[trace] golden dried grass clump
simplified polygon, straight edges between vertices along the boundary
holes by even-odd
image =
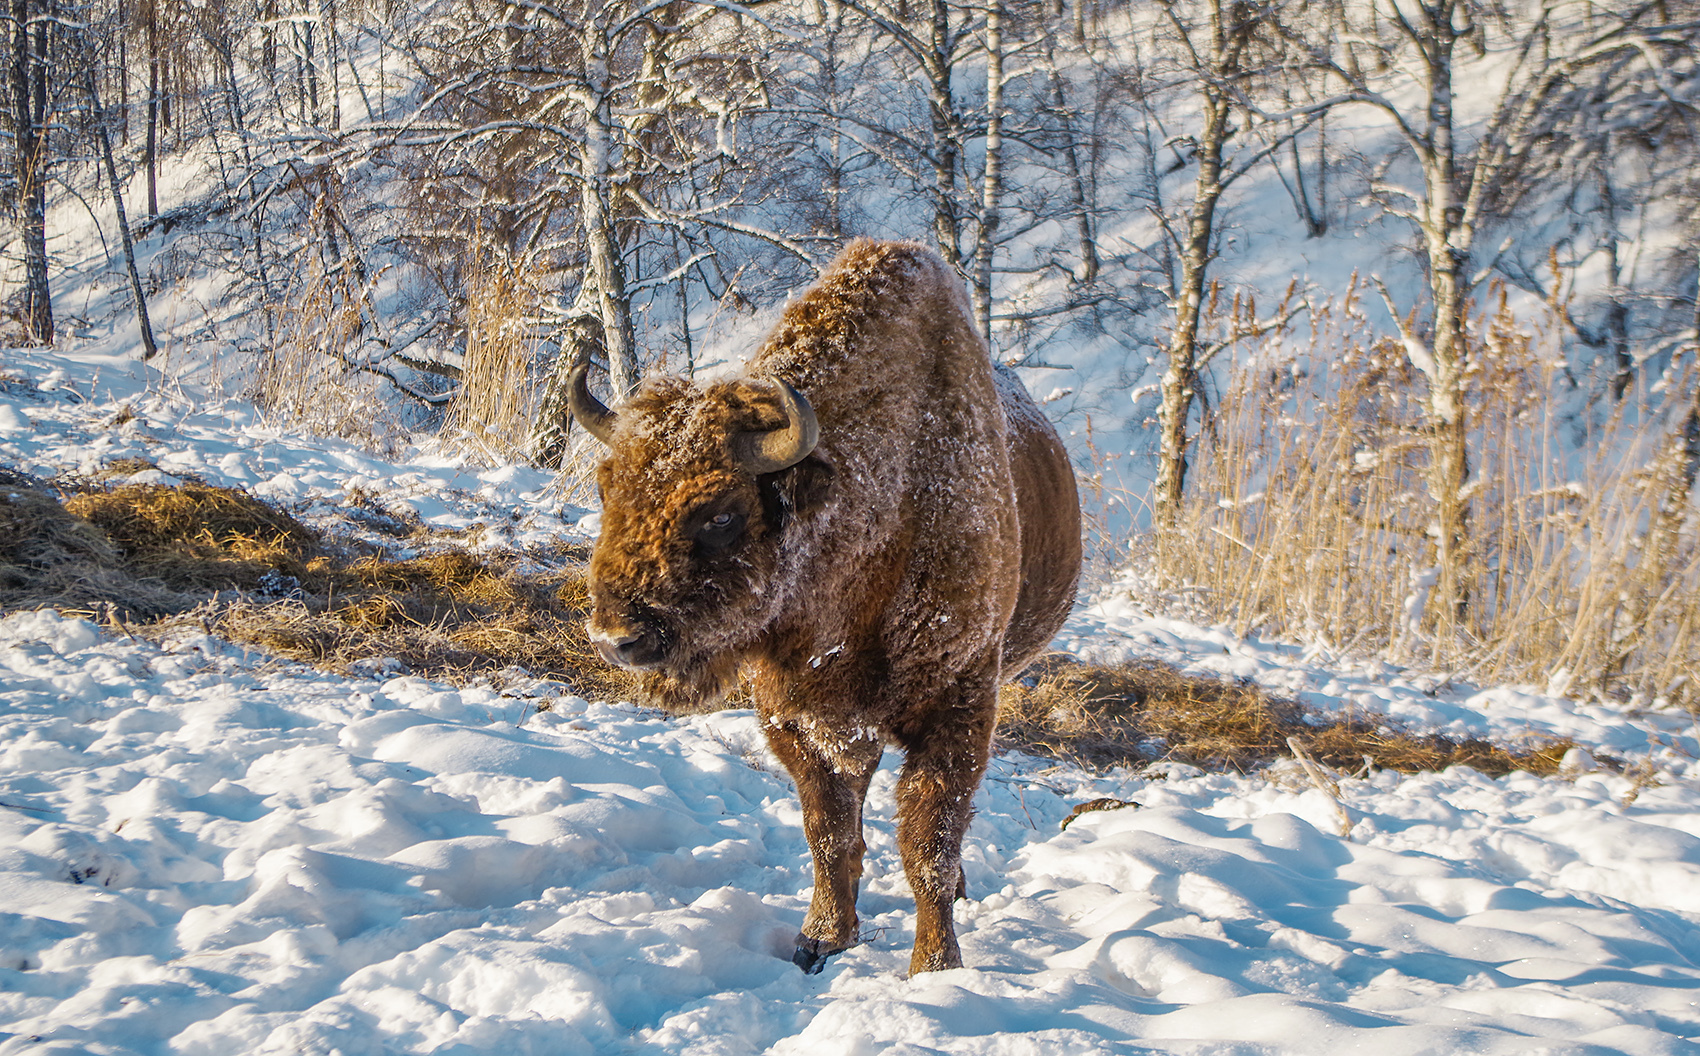
[[[101,529],[120,549],[127,564],[139,574],[154,576],[181,590],[255,589],[268,571],[306,577],[310,562],[322,555],[316,535],[293,518],[243,491],[187,482],[180,486],[136,484],[71,496],[64,509]]]
[[[1379,716],[1324,718],[1291,701],[1272,697],[1258,687],[1183,674],[1166,665],[1144,661],[1105,666],[1053,658],[1034,668],[1034,678],[1006,686],[1000,699],[999,747],[1049,756],[1087,767],[1138,766],[1161,760],[1179,761],[1208,770],[1251,771],[1291,753],[1286,740],[1295,736],[1313,758],[1339,770],[1357,770],[1367,765],[1404,772],[1435,771],[1465,764],[1495,777],[1517,770],[1553,775],[1573,741],[1556,741],[1528,751],[1513,751],[1476,739],[1456,741],[1437,734],[1419,735],[1398,729]]]
[[[91,617],[113,610],[128,618],[151,618],[180,610],[193,602],[157,581],[138,579],[122,567],[118,548],[97,526],[65,509],[51,494],[25,485],[0,487],[0,609],[26,609],[50,605]]]
[[[117,551],[105,534],[86,520],[69,512],[49,493],[22,486],[0,487],[0,566],[7,576],[24,574],[13,570],[46,567],[76,561],[110,564],[117,560]]]
[[[213,599],[195,614],[218,634],[324,667],[348,671],[369,660],[397,661],[416,674],[457,680],[518,666],[537,676],[559,678],[585,693],[619,694],[630,687],[596,655],[582,624],[588,607],[583,548],[563,548],[552,553],[479,555],[454,546],[403,559],[332,544],[293,517],[241,491],[191,483],[180,486],[128,485],[71,496],[64,504],[38,488],[0,489],[0,607],[50,606],[97,615],[115,614],[142,625],[158,623]]]
[[[528,554],[478,554],[454,546],[403,559],[329,544],[318,532],[244,492],[191,483],[180,486],[132,485],[74,495],[63,504],[37,486],[0,487],[0,608],[48,606],[156,625],[199,605],[196,616],[218,634],[326,668],[350,672],[370,661],[398,662],[413,673],[456,681],[512,667],[566,682],[586,695],[621,696],[635,692],[631,680],[600,661],[583,627],[589,604],[583,547]],[[1249,771],[1285,754],[1288,737],[1297,737],[1313,757],[1341,769],[1357,768],[1367,756],[1377,766],[1412,772],[1465,764],[1495,775],[1518,769],[1554,774],[1569,741],[1519,753],[1482,742],[1406,734],[1373,717],[1320,721],[1293,702],[1270,697],[1255,687],[1187,676],[1152,662],[1102,666],[1054,658],[1041,663],[1028,683],[1006,686],[1000,707],[999,744],[1091,766],[1135,765],[1168,758],[1215,770]]]
[[[226,608],[216,619],[215,629],[235,639],[254,643],[289,657],[346,672],[365,659],[394,658],[413,672],[457,680],[516,665],[537,676],[564,680],[583,693],[617,695],[631,691],[627,679],[600,660],[583,626],[588,606],[582,550],[556,555],[566,566],[540,569],[515,555],[476,555],[455,548],[401,561],[370,556],[326,570],[335,585],[324,593],[271,604],[249,599]]]

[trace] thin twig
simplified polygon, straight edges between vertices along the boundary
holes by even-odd
[[[1296,736],[1289,736],[1285,741],[1315,787],[1329,797],[1334,803],[1339,816],[1338,836],[1349,839],[1356,820],[1352,811],[1345,803],[1337,781],[1308,755]]]
[[[0,800],[0,807],[28,812],[44,814],[55,814],[60,812],[49,808],[32,807],[20,804],[16,804]]]

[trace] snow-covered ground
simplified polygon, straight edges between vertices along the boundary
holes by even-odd
[[[1100,776],[1023,755],[994,760],[965,850],[970,899],[956,909],[967,969],[905,978],[914,918],[892,831],[895,753],[872,785],[862,909],[867,941],[805,977],[787,959],[812,883],[796,798],[747,712],[676,719],[525,680],[458,688],[417,679],[352,680],[276,660],[185,629],[156,643],[46,611],[0,618],[0,1053],[806,1053],[812,1056],[885,1053],[1693,1053],[1700,1038],[1700,743],[1688,716],[1597,707],[1529,688],[1465,686],[1155,616],[1114,586],[1073,618],[1058,645],[1094,660],[1143,655],[1262,683],[1322,709],[1374,709],[1415,725],[1502,741],[1559,734],[1630,763],[1651,762],[1654,779],[1591,768],[1585,757],[1565,779],[1381,772],[1340,783],[1352,828],[1343,838],[1338,805],[1290,766],[1243,778],[1177,767]],[[484,524],[481,546],[576,533],[578,518],[533,470],[480,471],[438,454],[395,465],[340,441],[290,438],[240,404],[189,398],[120,358],[7,352],[6,370],[21,380],[0,391],[0,463],[36,474],[91,473],[118,458],[140,457],[312,512],[354,488],[448,528]],[[1086,814],[1059,831],[1073,805],[1105,796],[1142,806]],[[111,425],[124,403],[140,417]]]

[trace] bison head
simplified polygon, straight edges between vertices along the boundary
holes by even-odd
[[[703,386],[681,378],[650,378],[617,413],[603,406],[587,389],[587,364],[580,364],[570,377],[569,402],[573,418],[610,449],[596,476],[603,506],[601,530],[590,564],[589,635],[609,662],[645,673],[646,688],[656,702],[677,709],[712,704],[734,679],[742,651],[774,620],[790,593],[780,580],[788,527],[818,505],[833,470],[817,447],[818,427],[810,402],[786,382],[723,381]]]

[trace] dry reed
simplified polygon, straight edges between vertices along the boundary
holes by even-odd
[[[382,358],[385,344],[372,300],[372,283],[351,266],[328,267],[315,258],[302,279],[291,286],[290,298],[270,307],[277,320],[275,344],[259,352],[257,370],[248,394],[265,414],[315,433],[356,440],[376,448],[385,447],[398,431],[382,391],[382,373],[360,369],[370,356]],[[319,223],[320,207],[315,207],[313,223]]]
[[[537,358],[537,337],[528,319],[535,314],[537,297],[511,262],[477,268],[466,295],[466,340],[459,392],[451,405],[445,435],[493,459],[507,461],[525,458],[536,401],[529,367]]]
[[[1277,635],[1494,680],[1512,680],[1649,705],[1700,706],[1695,632],[1700,629],[1700,530],[1689,495],[1697,458],[1683,432],[1695,401],[1693,373],[1606,414],[1579,447],[1560,431],[1562,388],[1548,343],[1500,303],[1471,326],[1469,538],[1453,580],[1463,586],[1461,611],[1442,613],[1428,599],[1436,579],[1426,426],[1415,375],[1399,343],[1372,334],[1353,297],[1315,314],[1308,345],[1292,350],[1270,343],[1235,372],[1222,395],[1193,470],[1179,526],[1184,545],[1166,548],[1159,567],[1167,589],[1187,591],[1206,617]]]

